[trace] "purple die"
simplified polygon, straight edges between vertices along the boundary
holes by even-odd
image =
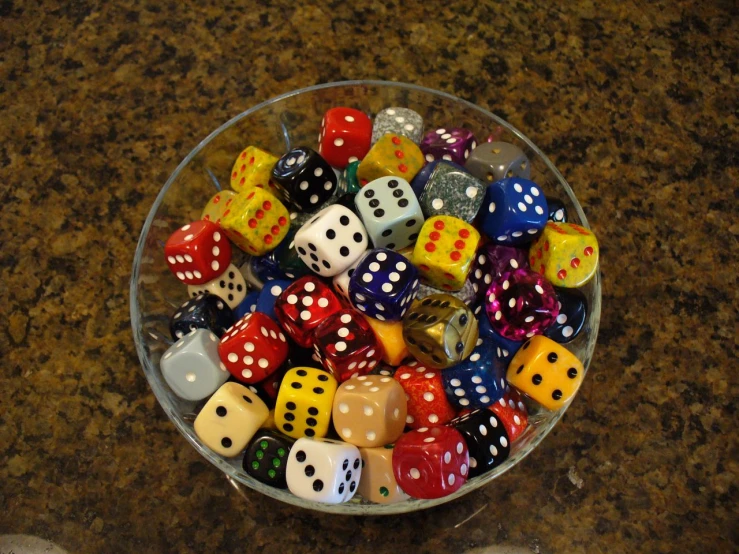
[[[458,408],[484,408],[490,406],[504,395],[507,383],[505,379],[507,365],[495,355],[495,347],[482,339],[478,339],[478,345],[473,351],[469,358],[443,371],[441,375],[446,395],[450,403]]]
[[[426,134],[420,144],[420,148],[427,162],[431,162],[439,159],[453,162],[461,165],[465,163],[470,153],[477,145],[477,141],[472,132],[463,128],[452,128],[448,129],[440,128]]]
[[[494,279],[501,275],[504,271],[521,268],[529,267],[527,251],[513,247],[488,243],[479,249],[471,270],[469,279],[477,298],[482,298]]]
[[[436,167],[442,160],[436,160],[426,164],[415,176],[410,183],[412,190],[419,199]],[[460,165],[453,162],[445,161],[448,164],[458,171],[466,173],[470,173],[467,169]]]
[[[388,249],[376,249],[369,252],[357,266],[349,281],[349,297],[353,305],[360,311],[371,317],[383,321],[396,321],[401,319],[418,293],[419,285],[418,273],[415,267],[402,255]]]
[[[543,333],[554,323],[559,312],[558,302],[554,288],[542,275],[527,268],[521,268],[511,271],[507,271],[493,281],[487,292],[487,296],[484,301],[487,314],[493,329],[505,338],[518,341]]]
[[[542,190],[537,184],[530,180],[519,177],[511,177],[494,182],[488,186],[480,212],[481,229],[486,236],[497,243],[512,245],[520,245],[530,242],[545,227],[548,217],[548,206]]]

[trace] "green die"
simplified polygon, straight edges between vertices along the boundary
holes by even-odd
[[[357,176],[357,169],[360,163],[359,161],[354,161],[349,164],[341,175],[338,183],[339,194],[350,193],[356,193],[361,189]]]
[[[294,237],[299,228],[298,226],[291,226],[287,234],[282,242],[274,252],[274,259],[281,271],[290,279],[297,279],[301,277],[312,273],[299,256],[294,245]]]

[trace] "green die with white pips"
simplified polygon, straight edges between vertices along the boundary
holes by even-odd
[[[419,199],[424,216],[428,218],[439,215],[448,215],[456,217],[470,223],[474,220],[482,204],[486,185],[474,176],[446,162],[439,162],[429,178]]]
[[[366,500],[381,504],[389,504],[399,502],[410,498],[398,485],[393,472],[392,464],[393,444],[369,448],[360,448],[362,459],[362,472],[358,489],[358,493]]]
[[[339,194],[352,193],[358,193],[361,187],[357,177],[357,169],[359,165],[360,161],[356,161],[349,163],[339,178],[338,190]]]
[[[286,488],[286,469],[287,459],[294,440],[272,430],[260,429],[255,435],[246,450],[243,462],[243,469],[253,478],[267,485],[279,488]]]

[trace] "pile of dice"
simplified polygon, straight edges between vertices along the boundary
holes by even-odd
[[[568,221],[564,203],[550,197],[531,179],[530,159],[514,144],[491,141],[478,143],[471,130],[438,128],[424,134],[422,116],[408,108],[388,107],[372,120],[360,110],[338,106],[327,111],[321,124],[317,150],[296,147],[279,158],[254,146],[246,147],[233,166],[230,191],[220,191],[206,205],[201,220],[186,224],[171,235],[164,248],[169,269],[188,287],[189,299],[170,318],[174,344],[161,356],[161,372],[174,393],[187,401],[204,401],[193,426],[202,443],[224,457],[243,457],[243,470],[255,479],[303,498],[328,503],[346,502],[358,492],[366,502],[385,503],[442,497],[459,489],[466,481],[503,463],[528,424],[525,400],[556,411],[574,396],[583,378],[583,364],[564,346],[582,331],[588,310],[584,294],[577,290],[596,274],[599,247],[591,231]],[[245,253],[239,268],[233,263],[241,250]]]

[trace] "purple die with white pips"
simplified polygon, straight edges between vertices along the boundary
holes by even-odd
[[[528,254],[525,250],[509,246],[488,243],[479,249],[471,270],[469,278],[477,298],[482,298],[493,281],[505,271],[529,267]]]
[[[420,144],[420,148],[427,162],[432,162],[436,160],[444,160],[453,162],[457,164],[463,165],[469,156],[471,151],[477,146],[477,141],[472,132],[463,128],[439,128],[427,133],[422,140]]]
[[[418,293],[419,285],[418,273],[415,267],[402,255],[388,249],[377,249],[369,252],[357,266],[349,281],[349,297],[352,304],[360,311],[373,318],[383,321],[398,321],[404,316],[411,303]]]

